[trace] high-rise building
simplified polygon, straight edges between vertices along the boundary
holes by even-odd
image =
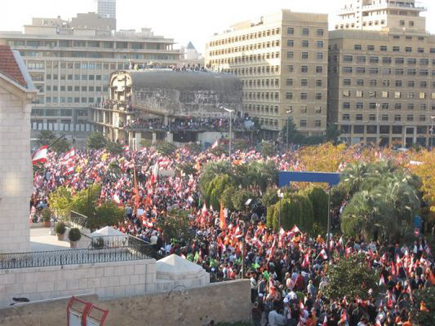
[[[289,10],[281,10],[280,12],[255,20],[238,23],[226,31],[212,37],[206,47],[206,65],[211,69],[234,74],[242,80],[244,87],[244,113],[252,117],[258,117],[262,127],[265,137],[276,139],[279,131],[292,119],[300,131],[307,135],[320,135],[326,131],[328,28],[328,16],[324,14],[296,13]]]
[[[435,36],[427,33],[425,29],[425,19],[419,15],[423,8],[416,5],[415,0],[387,1],[349,1],[340,15],[344,20],[335,27],[339,30],[330,32],[329,47],[329,75],[328,114],[330,122],[337,125],[342,134],[342,139],[350,143],[377,143],[381,145],[392,145],[396,143],[402,146],[408,146],[415,143],[422,145],[430,145],[432,118],[435,114]]]
[[[113,31],[111,25],[113,19],[100,17],[93,13],[80,15],[71,21],[63,20],[59,17],[54,19],[34,18],[32,25],[24,26],[24,32],[0,32],[0,44],[6,44],[20,52],[30,73],[39,94],[35,99],[31,117],[32,137],[36,137],[40,130],[50,130],[72,136],[79,142],[93,129],[90,108],[108,97],[109,75],[116,70],[127,69],[134,65],[136,68],[148,66],[159,67],[168,67],[176,64],[180,57],[180,51],[173,48],[174,40],[154,35],[150,29],[144,29],[140,32],[129,30]],[[85,20],[94,29],[82,25]]]
[[[100,17],[107,18],[112,18],[116,19],[116,0],[98,0],[98,9],[97,11],[100,16]]]

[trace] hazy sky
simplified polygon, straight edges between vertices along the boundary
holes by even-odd
[[[184,45],[191,40],[198,50],[202,51],[208,39],[213,33],[222,31],[236,22],[259,17],[267,13],[271,13],[283,8],[303,12],[329,13],[330,23],[333,24],[336,14],[341,7],[344,0],[183,0],[117,0],[117,7],[118,29],[138,29],[142,27],[152,28],[156,34],[174,38],[177,43]],[[13,0],[7,2],[7,6],[0,10],[0,30],[21,30],[23,25],[31,23],[31,17],[55,17],[59,15],[64,19],[73,17],[78,12],[96,11],[96,0]],[[427,17],[435,17],[435,0],[419,0],[429,7],[428,11],[423,14]],[[435,19],[428,19],[427,28],[431,33],[435,33]]]

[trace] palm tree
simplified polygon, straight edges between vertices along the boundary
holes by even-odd
[[[353,164],[343,172],[341,179],[341,184],[342,182],[343,187],[350,196],[354,194],[361,189],[361,187],[366,180],[370,173],[369,166],[364,162],[358,162]]]
[[[392,208],[381,197],[373,196],[367,191],[361,191],[354,195],[354,196],[348,205],[344,210],[342,215],[341,228],[343,233],[349,236],[355,236],[359,234],[362,234],[366,240],[367,240],[379,233],[386,233],[393,222],[394,216]]]

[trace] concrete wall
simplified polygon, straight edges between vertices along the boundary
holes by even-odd
[[[6,307],[10,305],[13,297],[24,297],[34,301],[84,294],[95,293],[101,298],[123,297],[155,292],[156,274],[156,263],[154,259],[143,260],[92,264],[58,266],[39,268],[28,268],[8,270],[0,270],[0,307]]]
[[[30,242],[29,219],[30,210],[29,205],[29,200],[32,190],[32,168],[30,158],[30,115],[31,109],[27,95],[16,87],[0,78],[0,213],[0,253],[9,252],[24,252],[28,251]]]
[[[249,280],[240,280],[235,282],[216,283],[204,288],[198,288],[185,291],[174,291],[170,293],[155,294],[103,301],[94,296],[90,296],[83,298],[97,306],[110,311],[105,326],[123,326],[136,325],[159,326],[163,325],[168,326],[200,326],[212,319],[216,322],[250,321],[250,291]],[[53,326],[66,324],[66,315],[65,311],[68,300],[58,300],[51,302],[18,305],[10,308],[0,310],[0,325],[5,326],[28,325],[36,325]]]

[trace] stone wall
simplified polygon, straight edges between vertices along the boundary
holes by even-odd
[[[0,270],[0,307],[6,307],[10,305],[13,297],[22,297],[27,298],[31,301],[35,301],[81,294],[96,294],[101,298],[106,298],[122,297],[155,292],[156,274],[156,263],[154,259],[143,260],[92,264],[57,266],[49,267]]]
[[[29,221],[29,201],[32,189],[32,168],[30,158],[30,116],[31,108],[26,93],[2,79],[0,79],[0,213],[0,253],[9,252],[24,252],[29,251],[30,240]]]
[[[100,300],[95,296],[89,296],[82,299],[91,302],[97,306],[110,311],[105,326],[131,326],[141,325],[154,326],[201,326],[212,319],[216,322],[250,321],[250,289],[249,280],[240,280],[235,282],[216,283],[206,287],[193,289],[185,291],[174,291],[167,293],[156,294],[109,300]],[[19,305],[9,308],[0,310],[0,325],[5,326],[28,325],[36,325],[53,326],[66,324],[66,315],[65,311],[68,300],[56,300],[58,301]]]

